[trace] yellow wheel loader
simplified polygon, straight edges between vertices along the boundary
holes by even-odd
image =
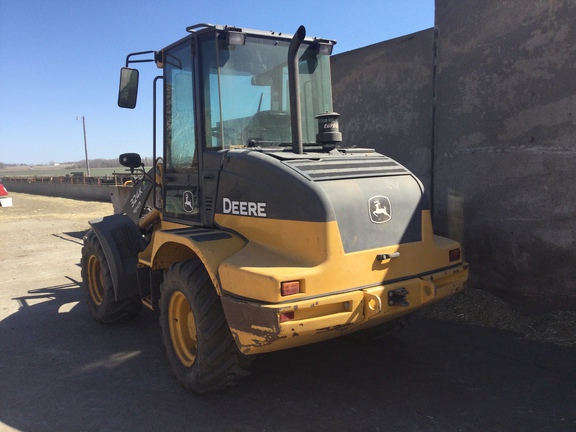
[[[160,311],[160,321],[168,358],[179,383],[198,394],[233,385],[249,373],[254,355],[309,344],[376,327],[389,328],[402,317],[426,305],[464,291],[469,266],[463,262],[459,243],[433,234],[429,205],[422,184],[406,167],[350,138],[343,139],[338,126],[338,114],[333,112],[330,76],[330,56],[335,40],[307,37],[303,26],[294,35],[200,23],[187,28],[188,36],[159,51],[138,52],[128,55],[120,77],[119,107],[135,108],[139,73],[129,65],[152,61],[164,72],[154,80],[154,125],[163,123],[162,153],[157,155],[156,130],[153,135],[154,166],[146,172],[137,153],[121,154],[119,162],[140,176],[122,213],[95,220],[84,239],[82,262],[83,287],[91,314],[98,322],[107,323],[126,320],[140,312],[141,304]],[[162,111],[163,122],[157,121],[156,112]]]

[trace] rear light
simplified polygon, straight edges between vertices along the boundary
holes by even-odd
[[[286,296],[296,294],[300,292],[300,281],[291,281],[289,282],[282,282],[281,285],[281,294],[282,296]]]
[[[288,312],[280,313],[280,322],[284,322],[289,321],[294,319],[294,312],[292,311],[293,312]]]
[[[449,258],[450,262],[457,261],[459,261],[461,258],[461,251],[458,247],[458,249],[454,249],[449,251]]]

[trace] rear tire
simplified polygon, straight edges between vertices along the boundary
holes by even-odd
[[[119,301],[115,301],[115,295],[111,275],[108,264],[101,245],[94,231],[91,228],[84,237],[84,244],[82,249],[81,268],[81,273],[83,281],[82,286],[85,296],[87,305],[91,315],[98,322],[102,324],[109,324],[128,320],[136,316],[141,311],[141,302],[139,296],[126,298]]]
[[[160,312],[160,322],[167,356],[177,380],[186,388],[197,393],[204,393],[235,385],[243,378],[250,374],[252,359],[239,351],[227,324],[221,302],[206,270],[199,259],[192,259],[172,265],[167,272],[161,287]]]

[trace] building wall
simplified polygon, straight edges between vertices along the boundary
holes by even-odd
[[[343,114],[341,125],[346,141],[360,137],[363,145],[374,147],[410,167],[429,188],[433,206],[436,232],[462,241],[471,267],[473,286],[494,292],[519,308],[532,312],[555,310],[576,310],[576,224],[575,212],[576,182],[576,48],[576,3],[570,0],[524,1],[436,0],[435,30],[429,30],[336,56],[333,60],[335,109]]]

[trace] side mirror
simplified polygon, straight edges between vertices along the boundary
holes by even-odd
[[[118,103],[118,107],[133,109],[136,105],[138,89],[139,70],[123,67],[121,71],[119,90]]]
[[[133,173],[136,168],[140,168],[142,165],[141,158],[139,154],[135,153],[124,153],[126,154],[121,154],[119,157],[119,161],[121,165],[130,168],[131,172]]]

